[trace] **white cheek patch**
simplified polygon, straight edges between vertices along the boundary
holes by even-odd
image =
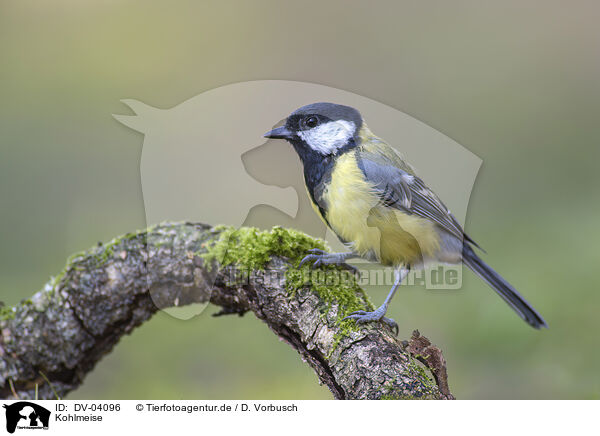
[[[325,123],[309,130],[302,131],[298,132],[298,136],[302,139],[313,149],[324,155],[335,153],[336,150],[346,145],[349,139],[354,135],[355,129],[355,125],[352,121],[338,120]]]

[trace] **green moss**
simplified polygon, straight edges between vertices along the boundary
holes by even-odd
[[[214,229],[219,233],[218,239],[204,243],[205,252],[197,253],[205,262],[208,268],[216,261],[222,266],[236,264],[249,271],[263,270],[273,255],[285,258],[293,265],[298,265],[310,249],[316,248],[327,250],[326,242],[313,238],[299,231],[275,227],[270,231],[264,231],[254,228],[243,228],[237,229],[225,226],[219,226]],[[300,289],[308,289],[317,294],[323,303],[322,312],[323,317],[335,303],[338,307],[337,316],[338,332],[334,338],[333,352],[343,337],[358,329],[354,320],[341,320],[355,310],[375,310],[363,289],[358,285],[353,275],[339,267],[330,264],[313,270],[309,264],[299,269],[290,268],[285,272],[286,288],[292,299]]]
[[[89,255],[100,264],[104,263],[109,259],[113,257],[115,253],[115,248],[123,241],[133,239],[145,231],[141,231],[131,232],[119,237],[113,239],[105,244],[83,251],[75,253],[68,257],[65,266],[59,274],[51,278],[49,292],[53,293],[66,275],[69,270],[75,267],[77,260],[81,258],[84,259]]]
[[[244,227],[237,229],[225,226],[219,226],[214,229],[219,232],[219,237],[215,240],[205,243],[206,252],[197,254],[209,265],[216,261],[222,266],[236,264],[249,270],[262,270],[270,260],[272,256],[284,257],[292,263],[297,263],[306,253],[309,249],[316,248],[325,249],[325,243],[321,240],[310,237],[299,231],[275,227],[270,231],[262,231],[256,228]]]
[[[390,393],[391,394],[385,394],[383,395],[378,399],[383,400],[421,400],[428,399],[425,397],[416,397],[408,395],[402,395]]]
[[[414,394],[410,395],[404,395],[398,392],[399,387],[403,384],[402,382],[389,380],[382,388],[381,400],[417,400],[434,399],[438,398],[439,392],[436,383],[429,375],[425,367],[417,360],[413,356],[409,355],[409,360],[407,366],[408,375],[411,380],[409,387]]]
[[[51,282],[50,283],[51,287],[50,292],[55,292],[56,288],[64,278],[69,269],[71,268],[77,259],[86,255],[86,251],[81,251],[83,252],[78,252],[68,257],[67,261],[65,266],[60,273],[55,276],[51,278]]]
[[[321,267],[313,270],[308,264],[299,269],[289,269],[286,273],[286,287],[290,296],[294,297],[298,290],[307,288],[316,293],[324,304],[323,315],[330,310],[334,303],[338,306],[336,321],[339,328],[334,338],[334,343],[332,349],[327,357],[329,358],[340,342],[342,338],[359,329],[354,319],[342,320],[351,313],[358,310],[366,310],[371,311],[375,309],[365,292],[358,284],[354,276],[349,272],[338,267],[330,265]]]
[[[389,394],[385,394],[380,397],[380,400],[402,400],[413,399],[413,397],[409,397],[391,393]]]
[[[140,234],[146,232],[143,230],[128,233],[124,235],[117,237],[93,249],[92,257],[99,263],[102,264],[115,255],[115,248],[120,245],[123,241],[127,241],[135,238],[139,236]],[[81,253],[74,256],[78,256],[85,253]],[[150,237],[150,230],[148,230],[148,234]]]
[[[130,234],[120,237],[115,238],[108,242],[97,248],[95,256],[100,262],[104,263],[110,258],[114,257],[115,247],[119,245],[124,239],[127,239]]]
[[[293,265],[298,265],[310,249],[317,248],[326,250],[327,246],[324,241],[309,236],[299,231],[275,227],[270,231],[261,231],[255,228],[243,228],[237,229],[224,226],[220,226],[214,229],[220,232],[218,239],[206,243],[206,252],[198,254],[209,264],[216,260],[221,266],[236,264],[249,270],[263,270],[273,255],[285,258]],[[326,265],[314,270],[308,264],[299,269],[287,269],[286,274],[286,288],[291,297],[295,296],[296,292],[302,288],[310,287],[329,308],[334,303],[339,304],[338,320],[357,310],[374,310],[365,293],[350,273],[336,266]],[[342,323],[342,327],[348,331],[355,325],[355,321],[347,320]]]
[[[0,305],[0,321],[2,321],[14,319],[15,315],[15,312],[12,306],[5,306],[3,305],[4,304]]]
[[[164,239],[166,240],[157,241],[152,243],[154,244],[151,244],[157,248],[160,248],[166,246],[170,246],[172,245],[171,241]]]
[[[417,375],[419,379],[421,379],[424,385],[428,388],[428,392],[425,393],[425,395],[435,395],[437,389],[437,385],[434,379],[430,375],[428,371],[422,364],[411,355],[409,355],[409,359],[408,367],[410,371]]]

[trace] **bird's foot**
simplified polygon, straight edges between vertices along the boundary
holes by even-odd
[[[392,319],[384,316],[387,309],[384,305],[375,310],[371,312],[360,310],[353,312],[349,315],[342,319],[344,320],[349,319],[355,319],[357,324],[367,323],[372,322],[382,322],[391,328],[395,335],[397,335],[399,329],[397,323]]]
[[[308,250],[309,254],[303,258],[299,264],[299,268],[308,262],[313,262],[312,268],[316,268],[322,265],[338,265],[350,271],[354,274],[358,273],[358,269],[355,267],[346,263],[345,260],[350,257],[350,253],[328,253],[322,249],[314,249]]]

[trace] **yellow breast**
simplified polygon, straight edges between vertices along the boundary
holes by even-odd
[[[333,231],[343,240],[351,244],[353,250],[363,257],[370,258],[386,265],[416,264],[423,260],[423,256],[431,257],[439,247],[438,235],[432,222],[414,215],[410,215],[384,205],[374,191],[373,185],[365,181],[364,176],[357,164],[355,154],[351,152],[339,157],[332,172],[331,182],[323,193],[323,200],[326,205],[326,218]]]

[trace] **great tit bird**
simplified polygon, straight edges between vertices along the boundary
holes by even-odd
[[[479,247],[463,230],[459,223],[433,191],[429,189],[397,151],[371,132],[360,113],[355,108],[331,103],[316,103],[299,108],[286,118],[285,124],[266,133],[264,137],[284,139],[291,143],[303,163],[305,184],[315,210],[350,251],[330,254],[316,249],[311,251],[300,263],[335,264],[345,265],[347,259],[358,257],[395,267],[395,283],[382,305],[373,312],[357,311],[347,317],[361,323],[382,321],[397,330],[396,322],[385,316],[389,304],[400,284],[411,268],[423,268],[430,262],[455,263],[462,262],[492,287],[513,309],[523,320],[536,329],[548,326],[543,318],[514,288],[475,253],[474,247]]]

